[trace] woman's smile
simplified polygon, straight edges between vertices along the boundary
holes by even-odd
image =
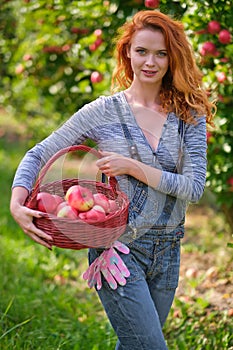
[[[146,77],[147,76],[152,77],[156,75],[157,73],[157,71],[156,70],[150,71],[152,70],[142,70],[142,71]]]

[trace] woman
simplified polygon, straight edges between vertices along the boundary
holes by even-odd
[[[120,269],[124,266],[121,277],[127,277],[127,282],[116,279],[119,285],[112,286],[103,270],[101,270],[105,279],[95,275],[92,268],[101,256],[105,264],[109,262],[107,252],[90,248],[89,255],[90,267],[84,276],[91,285],[98,282],[97,291],[111,323],[118,337],[117,350],[152,350],[167,349],[162,329],[172,304],[179,277],[180,249],[180,241],[184,234],[185,213],[189,202],[197,202],[204,191],[206,171],[206,123],[212,123],[214,105],[208,101],[206,94],[202,88],[201,75],[195,63],[193,54],[184,32],[182,24],[157,11],[140,11],[120,29],[116,44],[117,64],[113,77],[113,87],[120,91],[108,96],[99,98],[83,107],[51,135],[26,153],[17,170],[13,184],[11,204],[12,215],[27,235],[37,242],[49,248],[52,243],[50,237],[33,225],[32,218],[42,216],[39,211],[29,209],[24,206],[25,200],[31,190],[40,169],[56,151],[71,145],[81,143],[89,137],[96,142],[103,155],[96,163],[100,170],[108,176],[116,176],[122,191],[126,192],[130,200],[128,226],[120,241],[126,245],[115,244],[120,253],[113,252]]]

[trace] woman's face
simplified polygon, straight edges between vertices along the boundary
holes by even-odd
[[[161,31],[157,30],[147,29],[142,29],[135,32],[133,36],[131,41],[131,45],[128,52],[128,56],[131,60],[131,66],[134,73],[134,81],[138,81],[136,83],[162,85],[162,80],[167,71],[169,66],[169,62],[168,55],[165,43],[164,37]]]

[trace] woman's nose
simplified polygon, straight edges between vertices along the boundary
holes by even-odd
[[[154,66],[155,64],[155,59],[153,55],[151,55],[147,56],[147,58],[146,65],[149,66]]]

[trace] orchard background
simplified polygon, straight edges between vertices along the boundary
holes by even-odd
[[[1,0],[0,23],[0,70],[1,78],[0,83],[1,91],[0,102],[5,113],[14,117],[25,126],[30,145],[44,137],[82,106],[102,94],[109,94],[111,75],[114,64],[113,52],[114,44],[113,39],[117,28],[138,10],[151,8],[169,14],[182,21],[195,51],[198,63],[203,73],[203,81],[212,98],[217,99],[218,112],[215,121],[215,128],[210,129],[207,134],[208,142],[208,163],[207,186],[214,195],[214,200],[224,213],[233,233],[233,133],[232,60],[233,55],[232,32],[233,14],[230,0],[193,1],[189,0],[172,1],[168,0],[89,0],[85,1],[39,0]]]
[[[208,170],[206,191],[201,201],[189,207],[186,219],[186,234],[182,243],[181,266],[179,286],[164,332],[170,350],[233,350],[232,318],[233,314],[233,262],[232,249],[226,247],[233,231],[233,161],[232,157],[233,139],[232,58],[233,54],[232,37],[233,12],[230,0],[199,1],[183,0],[178,1],[164,0],[86,0],[82,1],[56,0],[0,0],[0,178],[1,184],[0,211],[0,349],[5,350],[57,349],[68,350],[113,350],[116,338],[94,290],[89,288],[81,277],[87,266],[87,250],[76,251],[54,247],[51,252],[26,237],[9,212],[10,188],[16,167],[27,149],[56,128],[79,108],[102,94],[109,94],[111,72],[114,67],[113,50],[113,40],[117,28],[138,10],[151,8],[170,14],[183,22],[189,38],[194,48],[198,63],[203,73],[203,80],[211,98],[217,99],[218,112],[215,121],[215,128],[208,130]]]

